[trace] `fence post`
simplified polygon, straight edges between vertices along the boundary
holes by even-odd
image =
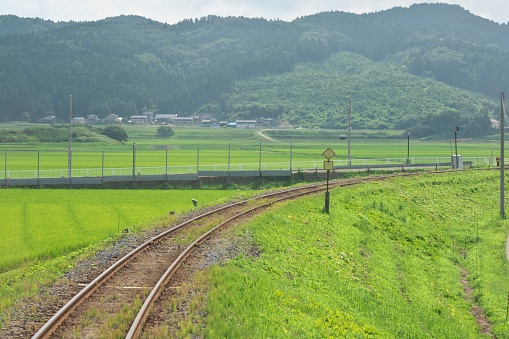
[[[290,143],[290,165],[289,167],[291,173],[292,170],[292,163],[293,149],[293,145],[294,144]]]
[[[104,183],[104,165],[105,159],[104,154],[105,154],[103,150],[102,152],[102,157],[101,172],[102,183]]]
[[[38,157],[36,158],[38,158],[37,163],[38,163],[37,168],[37,186],[39,187],[40,171],[40,151],[37,152]]]
[[[198,176],[199,170],[199,166],[200,150],[198,146],[197,151],[197,156],[196,169],[196,173]]]
[[[132,160],[132,171],[133,181],[136,181],[136,148],[135,143],[133,143]]]
[[[166,151],[165,149],[166,154],[165,167],[165,182],[167,185],[168,179],[168,145],[166,145]]]
[[[230,176],[231,172],[231,145],[229,142],[228,147],[228,167],[227,165],[228,169],[228,176]]]
[[[7,150],[5,150],[4,153],[4,186],[7,187]]]

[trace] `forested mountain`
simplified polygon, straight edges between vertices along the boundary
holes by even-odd
[[[52,113],[60,120],[66,120],[71,93],[78,116],[96,114],[102,117],[114,113],[125,117],[148,110],[185,116],[201,113],[212,113],[222,119],[267,117],[305,127],[346,128],[345,111],[350,98],[352,102],[352,124],[354,128],[405,129],[422,136],[438,134],[443,130],[450,134],[451,124],[459,124],[469,136],[489,133],[489,114],[498,113],[500,92],[507,89],[509,82],[509,27],[473,15],[457,5],[422,4],[375,13],[359,15],[340,12],[327,12],[300,18],[290,22],[232,17],[211,16],[170,25],[135,16],[121,16],[93,22],[55,23],[48,21],[0,15],[0,120],[38,119]]]

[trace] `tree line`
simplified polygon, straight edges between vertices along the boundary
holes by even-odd
[[[67,118],[69,95],[73,95],[73,105],[80,116],[95,114],[102,116],[112,113],[125,117],[147,110],[186,116],[203,112],[214,113],[224,119],[268,117],[302,126],[344,128],[344,118],[335,118],[335,113],[344,107],[344,100],[335,100],[333,93],[350,98],[357,106],[353,113],[357,128],[418,128],[423,134],[440,124],[439,116],[450,117],[457,115],[469,123],[481,119],[482,127],[494,107],[497,95],[507,87],[509,55],[509,31],[508,27],[475,16],[458,6],[441,4],[426,4],[361,15],[338,12],[325,12],[288,22],[255,18],[207,16],[170,25],[135,16],[124,16],[92,22],[54,23],[37,19],[24,19],[8,16],[0,16],[0,120],[37,120],[47,115],[56,115],[59,121]],[[406,83],[390,87],[376,84],[395,81],[402,73],[408,77]],[[451,94],[444,105],[443,92],[426,89],[445,86]],[[378,71],[365,72],[354,60],[370,60],[369,69]],[[408,89],[415,87],[427,92],[419,104],[414,99],[420,94]],[[321,78],[302,78],[301,73],[311,71],[322,74]],[[338,77],[342,81],[328,82],[323,70]],[[341,70],[329,66],[338,58],[342,59]],[[378,96],[365,96],[366,89],[379,91]],[[238,96],[239,89],[245,92]]]

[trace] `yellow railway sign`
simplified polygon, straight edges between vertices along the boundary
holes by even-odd
[[[327,148],[322,154],[329,160],[333,157],[334,157],[335,153],[334,152],[331,148]]]

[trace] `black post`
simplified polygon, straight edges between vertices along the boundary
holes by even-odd
[[[458,169],[459,165],[458,153],[457,142],[457,133],[459,129],[459,127],[454,127],[453,129],[455,140],[455,146],[456,162],[456,168],[454,169]]]
[[[407,135],[407,164],[410,164],[410,132],[408,132]]]
[[[168,179],[168,145],[166,145],[165,154],[165,183],[167,183]]]
[[[329,213],[330,197],[329,186],[329,182],[330,170],[327,170],[327,182],[326,187],[325,204],[325,212],[328,213]]]
[[[37,154],[38,155],[37,160],[38,158],[37,163],[38,161],[37,170],[37,185],[39,188],[40,176],[40,151],[38,151]]]
[[[7,186],[7,152],[5,149],[4,154],[4,184],[6,188]]]
[[[136,148],[135,143],[133,143],[132,164],[132,173],[133,179],[135,182],[136,178]]]
[[[105,158],[104,151],[102,151],[101,166],[101,174],[102,182],[104,182],[104,172]]]

